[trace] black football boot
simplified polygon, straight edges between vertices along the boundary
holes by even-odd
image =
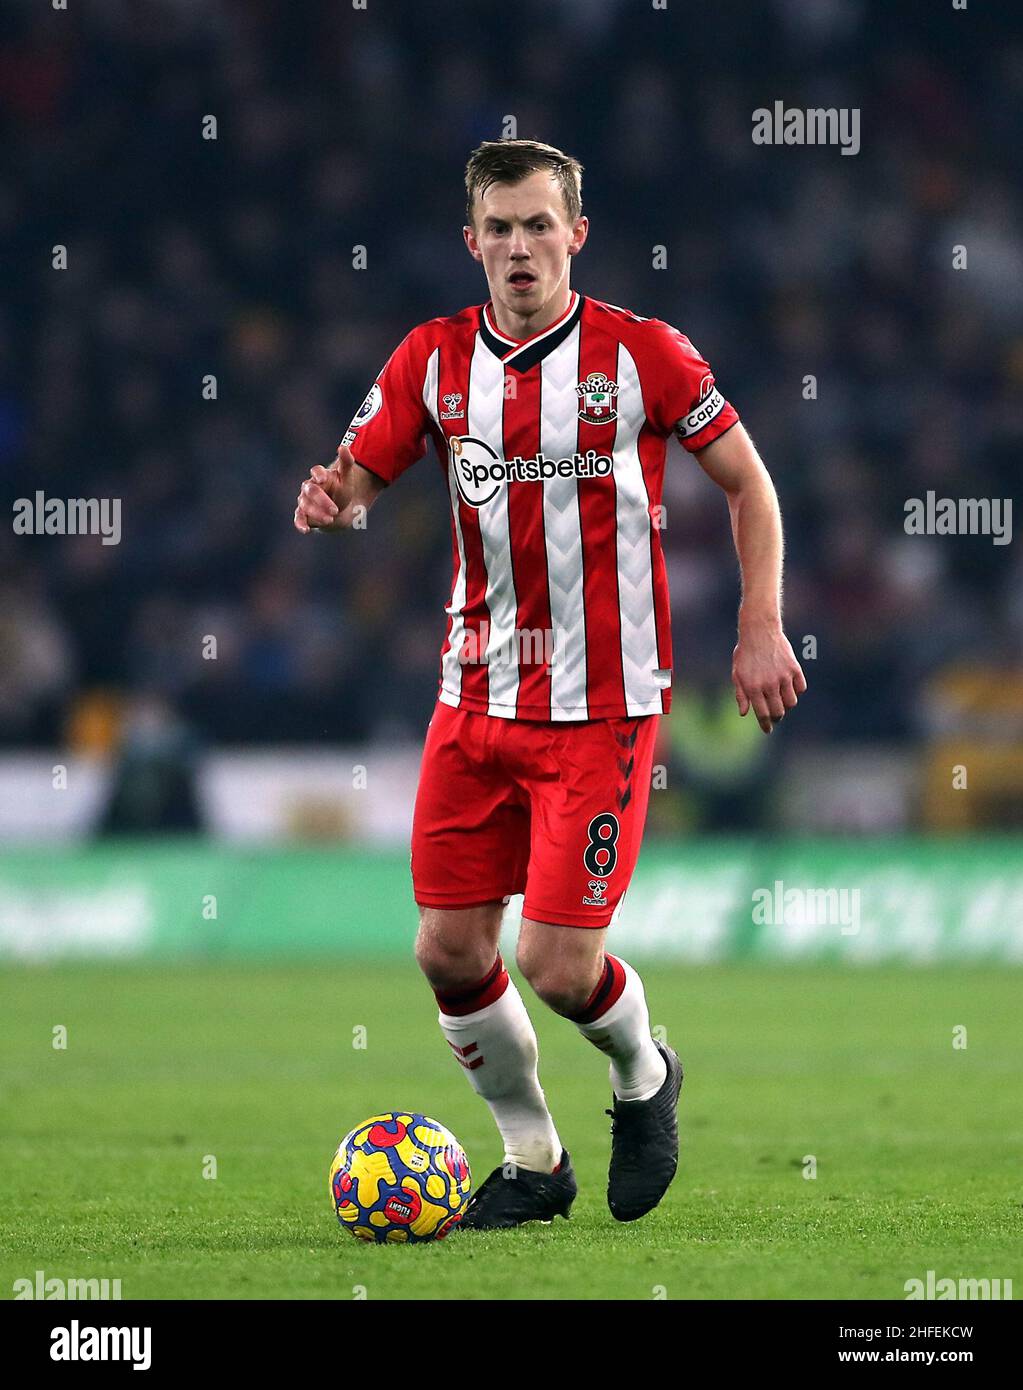
[[[644,1101],[622,1101],[614,1097],[614,1109],[604,1112],[612,1117],[612,1144],[607,1195],[609,1209],[616,1219],[623,1222],[637,1220],[659,1203],[676,1173],[679,1150],[677,1108],[683,1077],[683,1069],[676,1053],[671,1048],[655,1042],[667,1065],[665,1081],[655,1095]]]
[[[563,1149],[558,1170],[553,1173],[544,1173],[505,1164],[494,1170],[470,1198],[461,1221],[451,1230],[509,1230],[532,1220],[550,1224],[556,1214],[568,1218],[571,1206],[577,1194],[577,1185],[569,1154]],[[512,1168],[511,1175],[505,1176],[505,1167]]]

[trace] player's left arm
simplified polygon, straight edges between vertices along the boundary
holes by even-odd
[[[741,570],[742,594],[738,622],[738,641],[733,653],[732,678],[740,714],[744,717],[752,707],[762,730],[768,734],[807,688],[806,680],[781,624],[783,537],[780,509],[772,479],[741,422],[737,422],[706,446],[693,452],[704,471],[725,492],[728,502],[733,536]]]

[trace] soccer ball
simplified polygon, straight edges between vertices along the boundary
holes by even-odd
[[[370,1117],[342,1139],[330,1168],[330,1195],[339,1223],[357,1237],[367,1241],[415,1243],[444,1238],[460,1220],[472,1185],[467,1157],[454,1136],[434,1120],[415,1112],[391,1112]]]

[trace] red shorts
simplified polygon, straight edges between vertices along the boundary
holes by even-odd
[[[510,720],[462,710],[438,702],[426,739],[413,822],[411,868],[417,904],[455,910],[525,893],[524,916],[540,922],[585,927],[606,927],[611,923],[636,866],[648,804],[658,715],[577,722],[545,723]]]

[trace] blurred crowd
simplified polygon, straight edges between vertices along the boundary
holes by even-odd
[[[88,6],[11,5],[0,55],[0,112],[5,128],[0,230],[9,255],[0,325],[0,493],[122,499],[122,541],[0,533],[0,737],[5,745],[55,745],[94,725],[84,712],[157,700],[200,739],[226,743],[418,738],[432,710],[451,563],[447,498],[432,451],[380,500],[364,533],[302,537],[291,528],[295,494],[312,463],[325,463],[390,350],[416,322],[486,300],[485,280],[462,246],[464,158],[477,142],[509,132],[550,141],[582,159],[590,242],[572,269],[576,289],[679,326],[707,356],[774,474],[786,519],[786,625],[812,686],[799,715],[806,740],[909,740],[920,735],[920,690],[949,662],[1011,662],[1023,637],[1023,574],[1019,545],[993,547],[990,538],[906,536],[903,505],[912,496],[1012,497],[1023,443],[1023,40],[996,35],[973,9],[847,0],[642,4],[624,0],[331,4],[97,0]],[[690,458],[672,444],[665,494],[677,685],[717,693],[727,684],[738,596],[726,503]],[[859,106],[862,151],[753,145],[751,113],[780,99],[789,107]],[[53,247],[67,247],[67,269],[53,269]],[[953,269],[955,246],[967,248],[967,269]]]

